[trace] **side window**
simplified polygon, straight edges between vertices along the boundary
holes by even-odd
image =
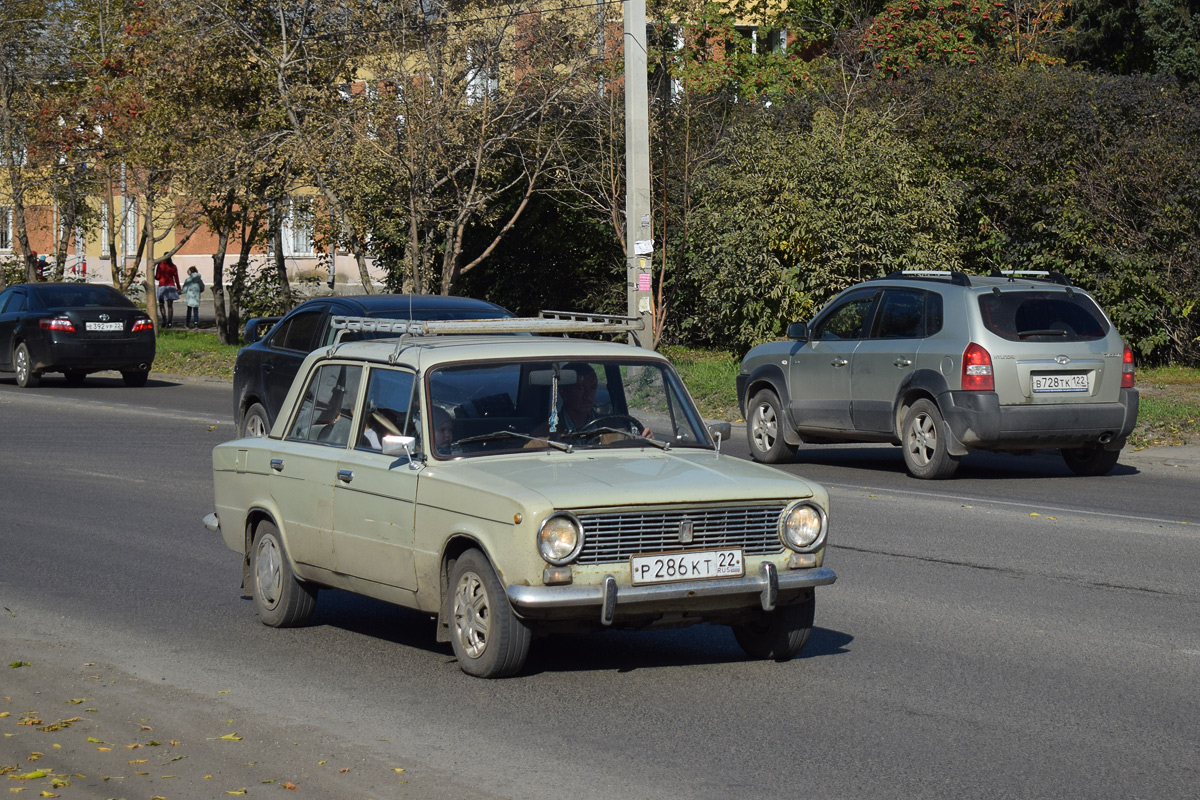
[[[866,334],[865,326],[869,322],[870,312],[874,304],[876,292],[868,292],[854,295],[844,300],[819,322],[810,338],[830,340],[863,338]]]
[[[8,305],[12,298],[16,296],[16,292],[12,290],[9,290],[4,292],[0,292],[0,313],[5,313],[5,307]]]
[[[941,295],[935,292],[931,292],[926,295],[926,327],[925,336],[932,336],[938,333],[942,330],[944,317],[943,308],[943,299]]]
[[[890,339],[899,338],[909,339],[924,337],[925,331],[926,293],[920,291],[898,290],[889,290],[884,293],[879,312],[878,338]]]
[[[407,421],[414,385],[414,375],[410,372],[394,369],[373,368],[369,374],[361,429],[356,441],[356,448],[382,453],[382,443],[384,435],[400,435],[409,429]]]
[[[324,312],[320,309],[295,315],[285,322],[276,330],[271,332],[271,346],[282,349],[294,350],[308,353],[316,347],[315,340]]]
[[[19,291],[15,291],[10,294],[8,302],[1,310],[5,313],[18,313],[26,310],[26,299],[24,293]]]
[[[288,439],[315,442],[344,448],[349,441],[351,432],[354,428],[354,408],[362,370],[361,366],[341,364],[328,364],[320,367],[314,374],[302,398],[299,411],[288,434]]]

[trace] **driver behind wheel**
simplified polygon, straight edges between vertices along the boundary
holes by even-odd
[[[564,370],[574,370],[576,377],[575,383],[561,385],[559,392],[559,405],[558,430],[564,432],[576,431],[595,419],[595,400],[598,384],[598,379],[591,365],[580,362],[571,362],[564,365]]]

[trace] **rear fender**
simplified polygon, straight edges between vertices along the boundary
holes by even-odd
[[[912,373],[900,384],[894,404],[893,419],[893,430],[898,442],[902,441],[902,427],[904,418],[912,404],[921,398],[930,399],[942,412],[943,420],[943,432],[949,454],[955,456],[965,456],[970,449],[957,437],[945,419],[946,415],[939,399],[950,391],[948,384],[944,376],[935,370],[923,369]]]

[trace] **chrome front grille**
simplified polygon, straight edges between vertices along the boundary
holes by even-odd
[[[778,521],[785,504],[744,507],[691,508],[684,510],[630,511],[607,513],[575,513],[584,528],[585,542],[577,564],[595,564],[628,560],[632,555],[732,547],[742,547],[747,556],[779,553],[784,549],[778,533]],[[690,526],[690,542],[685,542],[687,530]]]

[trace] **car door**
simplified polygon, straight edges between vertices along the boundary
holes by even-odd
[[[862,340],[854,355],[851,367],[851,415],[856,430],[887,433],[895,428],[892,417],[895,399],[900,386],[916,368],[918,350],[925,334],[925,313],[927,293],[920,290],[890,288],[883,291],[870,335]]]
[[[25,307],[24,289],[20,287],[11,287],[0,294],[0,367],[10,371],[13,367],[14,335]]]
[[[408,456],[385,455],[382,451],[383,435],[413,434],[419,426],[416,414],[409,413],[415,382],[412,371],[376,365],[369,370],[362,408],[356,420],[352,445],[339,456],[334,496],[334,550],[341,573],[377,583],[415,591],[417,587],[413,550],[416,488],[419,473]]]
[[[874,287],[851,292],[838,299],[813,322],[808,342],[795,353],[790,360],[788,381],[792,415],[799,430],[850,430],[853,426],[851,418],[851,378],[853,358],[871,324],[873,311],[879,293]]]
[[[333,545],[333,512],[339,450],[345,448],[353,428],[352,409],[357,397],[362,367],[355,364],[325,363],[313,371],[296,410],[288,422],[285,438],[272,447],[270,492],[283,518],[289,550],[294,561],[339,572]]]

